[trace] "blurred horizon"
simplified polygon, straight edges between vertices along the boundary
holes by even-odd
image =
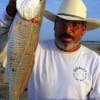
[[[87,7],[88,16],[87,14],[88,18],[94,18],[100,20],[100,0],[95,0],[94,2],[90,0],[83,0]],[[44,40],[49,39],[50,39],[54,38],[53,23],[48,20],[45,18],[44,17],[42,24],[40,35],[40,39]],[[85,35],[83,36],[82,41],[100,41],[100,28],[92,31],[87,31]],[[45,9],[49,10],[54,13],[56,14],[58,10],[59,6],[62,1],[63,0],[56,0],[53,2],[50,1],[52,0],[46,0],[46,7]],[[8,4],[8,0],[1,0],[0,5],[0,12],[3,12],[4,11],[7,4]]]

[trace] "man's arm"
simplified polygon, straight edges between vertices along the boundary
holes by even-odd
[[[16,0],[9,0],[9,2],[6,8],[5,12],[1,13],[0,16],[0,54],[2,50],[4,48],[6,43],[8,39],[8,32],[11,24],[16,13]]]
[[[100,56],[98,56],[100,55],[96,56],[96,60],[94,60],[95,63],[94,68],[92,72],[93,72],[92,75],[92,88],[90,92],[90,96],[89,94],[90,99],[88,100],[100,100]]]
[[[16,0],[9,0],[9,2],[5,10],[5,12],[1,12],[0,15],[0,61],[2,64],[5,57],[6,53],[4,53],[5,49],[4,49],[6,46],[8,39],[8,32],[10,28],[11,24],[13,21],[14,17],[16,13]]]
[[[3,35],[3,34],[8,32],[9,29],[14,17],[16,13],[16,1],[14,0],[9,0],[9,2],[5,10],[6,11],[0,14],[0,37],[3,37],[1,35]]]

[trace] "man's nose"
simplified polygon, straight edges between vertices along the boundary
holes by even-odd
[[[70,25],[66,25],[65,28],[65,32],[71,33],[72,31],[73,33],[73,27]]]

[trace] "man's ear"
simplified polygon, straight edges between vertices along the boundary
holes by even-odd
[[[83,30],[82,35],[82,36],[86,33],[87,29],[87,27],[85,26],[83,26],[82,32]]]

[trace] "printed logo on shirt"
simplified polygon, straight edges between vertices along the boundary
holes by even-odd
[[[86,69],[83,68],[79,66],[80,67],[76,67],[73,71],[73,75],[76,80],[80,81],[84,81],[87,77],[87,73]]]

